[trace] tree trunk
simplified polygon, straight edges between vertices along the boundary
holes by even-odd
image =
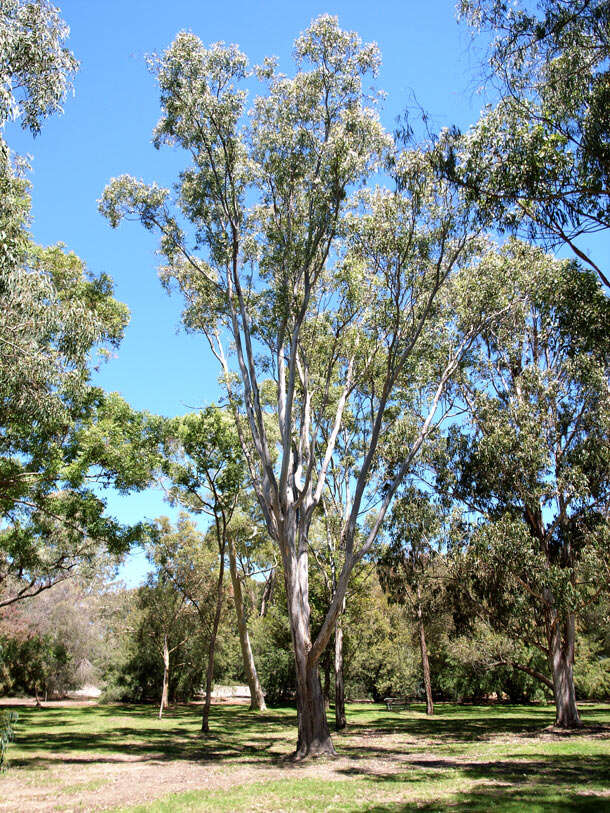
[[[259,615],[262,617],[266,616],[267,609],[272,597],[275,578],[275,568],[272,568],[266,581],[261,600],[260,611]]]
[[[330,657],[327,649],[324,654],[323,661],[323,676],[324,674],[323,690],[324,702],[326,711],[328,711],[330,707],[330,698],[331,666]]]
[[[265,710],[266,706],[262,689],[258,677],[250,642],[247,625],[240,579],[237,571],[236,554],[233,540],[230,536],[228,540],[230,570],[241,649],[246,677],[250,692],[251,701],[250,710]]]
[[[298,724],[298,738],[295,759],[303,759],[311,756],[332,755],[336,754],[331,738],[327,720],[323,694],[319,676],[318,667],[316,663],[313,667],[297,668],[297,702]],[[295,660],[307,661],[306,654],[299,646]]]
[[[287,600],[296,672],[297,692],[298,739],[294,758],[298,760],[311,756],[336,755],[327,721],[323,694],[320,680],[317,660],[312,662],[309,656],[312,646],[310,630],[310,608],[308,598],[308,572],[307,549],[304,545],[296,559],[289,555],[284,555],[284,570]]]
[[[417,612],[419,636],[422,663],[423,675],[426,697],[427,715],[433,715],[434,711],[434,707],[432,695],[431,678],[423,617],[421,606],[421,602],[419,601],[420,589],[418,585],[418,597]]]
[[[557,613],[553,613],[548,625],[549,651],[549,660],[553,683],[553,687],[556,710],[556,726],[568,729],[579,727],[581,723],[576,703],[573,675],[575,628],[575,618],[573,614],[562,620]]]
[[[335,628],[335,647],[334,660],[335,682],[335,727],[337,731],[343,730],[346,726],[345,699],[344,679],[343,670],[343,639],[342,618],[345,607],[345,600],[342,611],[337,618]]]
[[[217,595],[216,608],[210,638],[206,682],[206,693],[202,716],[201,732],[204,734],[209,734],[209,715],[211,703],[211,695],[213,682],[215,644],[222,610],[223,596],[224,563],[225,543],[225,538],[219,546],[219,574],[217,584]]]
[[[167,639],[167,635],[164,635],[163,648],[163,660],[164,668],[162,692],[158,718],[162,719],[163,710],[167,708],[168,704],[169,665],[169,651]]]

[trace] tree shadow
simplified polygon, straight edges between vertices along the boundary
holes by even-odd
[[[379,805],[358,807],[353,810],[370,810],[379,813],[416,810],[421,811],[437,811],[448,808],[459,813],[467,811],[533,811],[610,810],[610,798],[606,794],[610,786],[610,761],[607,756],[589,756],[534,754],[525,759],[519,754],[499,760],[479,762],[445,759],[428,759],[409,758],[401,763],[399,772],[381,772],[365,768],[338,769],[338,773],[361,777],[365,774],[369,780],[397,790],[403,785],[442,783],[457,780],[480,783],[463,791],[457,791],[444,799],[443,803],[390,803]],[[577,793],[572,790],[575,785],[585,786],[588,793]]]
[[[441,805],[437,803],[392,803],[381,805],[366,805],[352,809],[353,813],[360,811],[370,813],[408,813],[413,810],[422,813],[438,813],[442,810],[449,810],[453,813],[488,813],[492,810],[496,813],[577,813],[599,813],[610,808],[610,803],[597,796],[589,796],[572,793],[565,794],[560,798],[555,795],[545,797],[544,791],[534,788],[508,788],[498,785],[487,785],[483,788],[478,788],[465,793],[461,793],[449,803]]]
[[[115,763],[144,761],[158,763],[181,760],[200,763],[224,761],[279,762],[284,755],[271,752],[273,746],[285,737],[287,726],[296,725],[296,717],[285,713],[250,713],[241,707],[212,714],[210,718],[211,732],[203,737],[199,730],[200,708],[187,706],[171,710],[161,721],[155,720],[155,708],[148,706],[88,707],[86,717],[71,710],[69,715],[62,715],[62,708],[50,708],[40,712],[30,709],[21,715],[16,744],[17,750],[11,761],[13,768],[49,767],[55,764]]]
[[[550,707],[479,706],[467,707],[440,707],[439,712],[432,716],[425,715],[418,705],[408,706],[405,712],[388,712],[380,709],[376,714],[372,712],[367,715],[366,722],[348,720],[347,734],[355,737],[380,738],[397,735],[408,735],[419,740],[441,739],[445,742],[474,742],[488,739],[495,736],[528,736],[541,733],[554,722],[554,710]]]

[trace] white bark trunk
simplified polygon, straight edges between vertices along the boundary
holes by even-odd
[[[265,710],[266,706],[263,693],[258,676],[252,651],[249,636],[240,579],[237,571],[236,554],[233,540],[230,536],[228,540],[230,573],[233,589],[236,614],[242,655],[247,682],[250,690],[251,702],[250,706],[251,710]]]

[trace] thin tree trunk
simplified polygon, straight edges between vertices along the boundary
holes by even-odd
[[[272,568],[266,581],[261,600],[260,611],[259,615],[262,617],[266,616],[267,609],[272,597],[275,578],[275,568]]]
[[[163,646],[163,660],[164,668],[162,692],[158,717],[162,720],[163,711],[168,705],[168,695],[169,673],[169,651],[167,639],[167,635],[164,635]]]
[[[433,715],[434,711],[434,707],[432,695],[431,678],[423,617],[420,598],[421,589],[418,584],[417,596],[418,594],[417,612],[418,626],[420,646],[422,663],[423,675],[426,697],[427,715]]]
[[[335,628],[335,647],[334,660],[335,682],[335,727],[337,731],[343,730],[346,726],[345,697],[343,666],[343,632],[342,623],[343,613],[345,609],[345,600],[342,611],[337,618]]]
[[[244,606],[241,584],[237,570],[236,554],[233,540],[230,536],[228,540],[230,572],[233,589],[236,614],[242,655],[246,677],[250,692],[251,701],[250,710],[265,710],[266,706],[262,689],[258,677],[250,642]]]
[[[328,649],[324,654],[323,660],[324,666],[324,676],[323,691],[325,707],[327,711],[330,707],[330,698],[331,664]]]
[[[201,732],[205,734],[209,733],[209,715],[211,703],[211,697],[213,682],[214,662],[215,646],[222,608],[224,593],[223,589],[225,541],[224,537],[219,547],[219,574],[217,584],[217,595],[216,608],[210,638],[206,682],[206,693],[202,716]]]
[[[553,688],[556,710],[556,719],[555,724],[559,727],[569,729],[579,727],[581,723],[576,702],[573,675],[575,628],[575,619],[573,613],[563,620],[557,614],[553,612],[548,624],[549,650],[549,659],[553,682]]]

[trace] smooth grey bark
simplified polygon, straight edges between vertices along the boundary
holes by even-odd
[[[206,679],[206,693],[202,716],[201,732],[205,734],[209,733],[209,714],[211,703],[211,695],[213,682],[214,662],[215,646],[221,614],[224,595],[223,587],[224,575],[224,565],[226,538],[223,533],[219,545],[220,560],[219,565],[219,574],[217,584],[217,593],[216,608],[210,638]]]
[[[334,660],[335,682],[335,729],[338,731],[343,730],[346,726],[345,697],[343,666],[343,629],[342,625],[343,611],[337,618],[335,629],[335,643]]]
[[[169,651],[167,639],[167,635],[165,633],[163,641],[163,651],[162,655],[164,668],[162,691],[158,717],[162,720],[163,711],[168,705],[168,695],[169,673],[170,662],[169,655]]]
[[[248,630],[240,579],[237,569],[236,554],[234,542],[230,534],[228,540],[230,573],[233,590],[240,644],[246,677],[250,692],[251,701],[250,710],[265,710],[266,706],[263,692],[259,680],[251,647]]]
[[[311,658],[312,643],[310,633],[310,607],[308,597],[308,552],[303,544],[298,557],[291,557],[289,546],[283,546],[284,569],[288,610],[295,663],[297,690],[298,737],[294,758],[298,760],[312,756],[327,755],[336,756],[327,720],[323,693],[319,675],[318,662],[319,657]]]
[[[575,633],[575,618],[573,614],[569,614],[566,619],[561,619],[557,613],[551,611],[547,623],[549,647],[549,664],[552,676],[554,697],[556,709],[556,726],[568,729],[579,727],[581,723],[576,703],[573,673]]]
[[[423,675],[426,697],[427,715],[433,715],[434,711],[434,707],[432,695],[430,668],[425,633],[425,629],[421,604],[421,589],[418,584],[417,595],[417,617],[422,664]]]

